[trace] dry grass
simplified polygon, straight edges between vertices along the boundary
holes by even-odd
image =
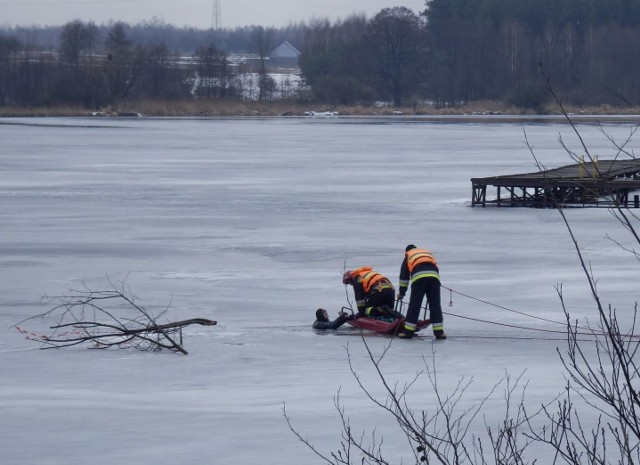
[[[103,116],[142,115],[153,117],[221,117],[240,116],[249,117],[272,116],[304,116],[311,111],[320,113],[330,111],[343,116],[430,115],[438,116],[469,115],[533,115],[532,111],[505,105],[500,102],[480,101],[461,106],[438,108],[426,105],[420,105],[397,108],[389,106],[333,106],[321,104],[286,102],[262,102],[231,100],[197,100],[186,99],[161,101],[155,100],[142,100],[128,101],[96,111],[92,111],[81,107],[63,106],[35,108],[0,107],[0,117],[21,117],[80,116],[99,115]],[[566,110],[577,115],[640,115],[640,108],[623,108],[607,105],[579,108],[567,105]],[[560,114],[558,109],[550,105],[547,110],[548,115]]]
[[[89,111],[81,107],[65,106],[57,106],[53,107],[40,107],[36,108],[28,107],[0,107],[0,117],[36,117],[73,116],[85,116],[89,114]]]

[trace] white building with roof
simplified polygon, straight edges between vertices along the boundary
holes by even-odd
[[[276,47],[269,55],[270,60],[269,67],[272,68],[276,67],[287,68],[298,68],[298,60],[301,52],[289,42],[285,40],[285,41]]]

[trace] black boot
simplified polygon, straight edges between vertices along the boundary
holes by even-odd
[[[443,330],[434,330],[434,335],[437,340],[443,340],[447,339],[447,337]]]
[[[404,329],[403,332],[399,333],[398,336],[399,338],[404,339],[411,339],[414,335],[414,331]]]

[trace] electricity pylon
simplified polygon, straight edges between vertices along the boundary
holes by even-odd
[[[221,11],[220,0],[213,0],[212,15],[212,21],[211,25],[212,29],[217,30],[221,27]]]

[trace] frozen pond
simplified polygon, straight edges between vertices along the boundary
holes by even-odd
[[[537,158],[549,168],[571,163],[557,142],[559,134],[574,151],[582,150],[569,127],[561,123],[508,121],[499,123],[357,118],[303,119],[44,119],[0,119],[0,447],[3,464],[249,464],[292,465],[322,463],[291,434],[282,415],[283,402],[296,427],[320,449],[329,450],[339,444],[340,423],[332,401],[339,388],[354,427],[379,428],[394,457],[412,458],[393,424],[361,394],[347,364],[346,344],[363,379],[379,390],[358,334],[348,329],[322,336],[310,329],[316,307],[325,307],[332,315],[349,303],[340,279],[343,269],[370,264],[396,282],[405,246],[410,242],[432,250],[441,265],[443,285],[457,292],[442,294],[448,340],[434,345],[429,331],[413,341],[394,341],[384,363],[391,380],[410,380],[426,359],[436,362],[440,387],[450,390],[462,376],[475,378],[468,402],[478,401],[507,371],[515,375],[526,369],[531,403],[550,401],[563,387],[563,373],[555,351],[564,345],[563,327],[522,314],[560,321],[564,319],[554,285],[562,283],[567,306],[574,317],[597,319],[571,240],[556,210],[471,208],[471,178],[536,171],[535,163],[524,141],[524,130]],[[167,321],[200,317],[218,320],[218,326],[187,328],[188,356],[127,350],[95,351],[79,348],[42,351],[11,326],[48,308],[41,296],[66,294],[70,288],[108,288],[108,280],[128,286],[148,310],[168,308]],[[598,281],[602,299],[627,315],[637,298],[637,261],[604,236],[626,241],[626,233],[605,209],[570,209],[566,213]],[[588,145],[602,159],[616,156],[610,144],[594,124],[579,126]],[[430,389],[426,381],[414,389],[415,409],[429,409]],[[629,135],[629,124],[609,124],[603,128],[621,141]],[[389,338],[369,337],[373,351],[383,350]],[[500,411],[500,393],[488,413]],[[34,321],[27,329],[43,331]]]

